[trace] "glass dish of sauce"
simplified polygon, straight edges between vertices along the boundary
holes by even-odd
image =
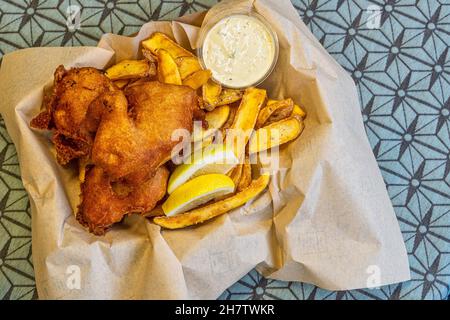
[[[200,33],[200,45],[198,49],[198,55],[204,68],[211,70],[212,74],[213,80],[229,88],[244,88],[257,85],[267,78],[272,71],[276,63],[278,56],[278,41],[277,36],[267,21],[257,13],[250,12],[248,13],[233,13],[225,15],[203,27]]]

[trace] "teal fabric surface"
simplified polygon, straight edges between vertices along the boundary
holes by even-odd
[[[294,0],[293,4],[307,25],[327,50],[353,77],[357,85],[367,134],[380,167],[398,218],[409,256],[412,281],[380,288],[337,292],[327,291],[308,284],[268,280],[253,271],[223,293],[220,299],[447,299],[450,285],[450,56],[448,52],[450,29],[450,4],[445,0]],[[206,9],[214,4],[214,0],[113,1],[51,0],[0,0],[0,56],[17,49],[36,46],[66,46],[95,45],[102,34],[108,32],[128,35],[137,31],[142,24],[150,20],[164,20]],[[1,119],[0,124],[0,299],[37,299],[31,255],[31,219],[28,198],[22,186],[16,152]]]

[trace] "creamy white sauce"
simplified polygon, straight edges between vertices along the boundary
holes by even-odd
[[[225,18],[212,27],[206,35],[203,44],[202,51],[203,61],[206,68],[211,70],[214,79],[226,86],[233,87],[245,87],[256,83],[264,77],[271,67],[276,53],[276,47],[271,32],[261,21],[254,17],[241,14],[237,14]]]

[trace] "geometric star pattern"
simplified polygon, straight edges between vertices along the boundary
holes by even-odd
[[[292,0],[293,4],[305,23],[325,48],[353,78],[357,86],[366,132],[378,163],[397,216],[408,253],[412,277],[411,281],[379,288],[332,292],[305,283],[276,281],[264,278],[254,270],[224,292],[219,299],[448,299],[450,288],[450,54],[448,48],[450,29],[450,3],[446,0]],[[109,32],[128,35],[137,31],[142,24],[150,20],[168,20],[182,15],[204,10],[218,1],[212,0],[139,0],[135,1],[29,0],[2,0],[0,8],[0,57],[14,50],[36,46],[68,46],[95,45],[102,34]],[[31,256],[31,222],[29,201],[22,185],[16,152],[1,119],[0,124],[0,299],[37,299]],[[70,7],[79,9],[79,29],[71,27],[72,23],[67,23]]]

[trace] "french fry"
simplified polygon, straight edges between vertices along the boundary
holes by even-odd
[[[149,73],[147,77],[147,78],[152,77],[157,75],[157,71],[158,72],[156,63],[149,63]]]
[[[144,48],[141,51],[144,58],[148,60],[150,62],[148,63],[153,63],[153,64],[157,62],[157,58],[155,54],[151,53],[153,52],[148,49]]]
[[[109,79],[114,80],[118,80],[139,78],[149,76],[150,68],[149,64],[147,60],[143,59],[144,60],[124,60],[112,66],[106,70],[105,74]]]
[[[194,142],[192,145],[192,149],[194,152],[200,150],[200,149],[204,149],[208,147],[213,143],[214,139],[214,137],[213,136],[209,136],[204,138],[200,141]]]
[[[199,88],[207,82],[211,77],[211,71],[209,70],[199,70],[189,76],[182,81],[182,84],[190,87],[195,90]]]
[[[243,190],[249,186],[252,180],[252,171],[249,159],[248,155],[247,157],[246,155],[244,164],[242,164],[242,171],[239,183],[237,185],[237,191],[239,192]]]
[[[178,67],[181,78],[183,80],[185,79],[192,74],[202,69],[197,57],[185,56],[181,57],[179,57],[175,59],[175,61]]]
[[[164,228],[171,229],[178,229],[198,224],[206,221],[230,211],[241,206],[261,193],[267,186],[270,180],[270,175],[264,174],[257,179],[252,181],[248,187],[232,196],[217,202],[180,214],[168,217],[157,217],[153,219],[154,223]]]
[[[269,100],[267,104],[264,108],[263,107],[259,113],[257,121],[255,127],[258,128],[262,127],[270,117],[271,115],[280,110],[287,110],[289,116],[292,112],[294,104],[291,98],[288,99],[285,99],[280,101],[270,100]]]
[[[241,163],[236,166],[227,174],[233,181],[235,186],[238,186],[240,181],[243,169],[243,164]]]
[[[242,160],[240,160],[235,166],[226,173],[227,176],[231,178],[235,187],[234,192],[235,193],[237,192],[237,188],[242,177],[244,164],[243,165]],[[219,196],[214,199],[215,201],[219,201],[229,197],[230,195],[231,194],[227,194],[225,195]]]
[[[242,99],[243,93],[243,91],[235,89],[230,89],[224,88],[221,92],[217,106],[223,105],[230,104],[239,100]]]
[[[235,186],[235,188],[234,192],[237,192],[238,190],[237,188],[242,177],[244,165],[243,163],[239,162],[236,166],[231,169],[227,174],[232,180]],[[227,194],[215,198],[214,200],[217,201],[219,201],[229,197],[231,195]]]
[[[205,120],[206,120],[208,124],[208,128],[218,129],[222,127],[227,120],[229,116],[230,112],[230,108],[228,105],[224,105],[219,107],[212,111],[206,112],[205,115]]]
[[[232,125],[234,121],[235,116],[238,108],[236,107],[231,107],[230,105],[230,112],[227,120],[224,125],[223,125],[221,129],[222,131],[222,136],[225,136],[227,129],[229,129]]]
[[[194,57],[194,55],[190,52],[179,45],[165,34],[159,32],[155,32],[147,39],[142,42],[142,47],[149,50],[156,55],[159,50],[162,49],[166,50],[174,59],[181,57]]]
[[[251,88],[245,89],[245,91],[231,127],[229,128],[232,130],[227,130],[226,141],[227,146],[232,147],[235,154],[239,160],[244,153],[245,148],[250,136],[251,132],[254,128],[261,106],[265,103],[267,95],[265,89]]]
[[[306,112],[298,105],[294,105],[292,112],[292,115],[295,115],[301,118],[301,119],[305,119],[306,117]]]
[[[157,51],[158,69],[158,80],[161,82],[171,84],[181,85],[182,83],[179,71],[177,66],[174,60],[170,54],[165,49],[161,49]]]
[[[218,130],[222,127],[227,120],[229,116],[230,112],[230,107],[226,105],[217,108],[211,111],[205,113],[205,119],[208,124],[208,128],[200,130],[194,130],[192,137],[192,141],[195,142],[199,141],[214,134]]]
[[[198,96],[198,105],[200,109],[204,109],[204,102],[202,97],[200,96]]]
[[[114,83],[119,89],[123,89],[130,81],[129,79],[121,79],[123,80],[118,80],[114,81]]]
[[[265,126],[275,122],[277,122],[287,118],[292,115],[293,110],[293,106],[288,106],[280,108],[273,113],[267,120],[264,125]]]
[[[257,130],[252,136],[249,143],[249,153],[251,154],[263,151],[285,143],[294,139],[298,137],[304,128],[304,122],[299,120],[295,117],[290,117],[288,118],[271,124],[267,126],[261,128]]]
[[[216,107],[220,100],[220,95],[222,91],[222,86],[219,84],[210,79],[203,85],[202,89],[202,93],[204,104],[204,108],[209,111],[213,110]]]

